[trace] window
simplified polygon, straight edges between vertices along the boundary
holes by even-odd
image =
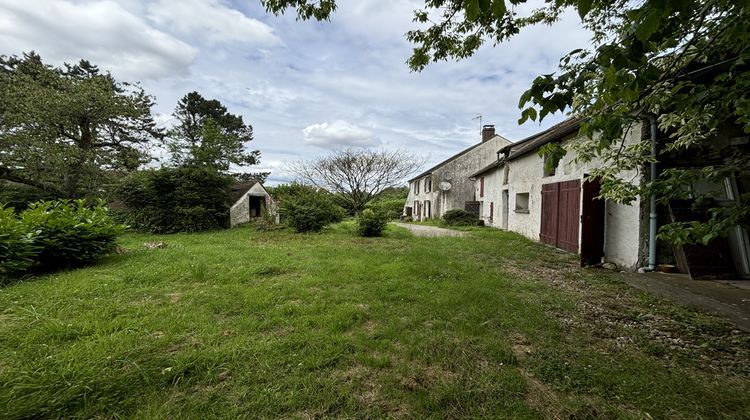
[[[424,202],[425,204],[425,218],[430,218],[431,216],[431,202],[428,200]]]
[[[480,180],[479,192],[479,196],[480,198],[484,197],[484,177],[481,177]]]
[[[415,194],[419,194],[420,191],[419,186],[419,181],[415,181],[414,184],[414,192]]]
[[[489,213],[489,220],[492,224],[493,219],[494,209],[494,202],[490,202]]]
[[[424,180],[424,190],[426,193],[431,192],[432,182],[432,181],[431,177],[426,177]]]
[[[507,162],[506,162],[504,166],[503,180],[503,184],[506,185],[508,184],[509,174],[509,166]]]
[[[515,213],[529,213],[529,193],[517,193],[515,201]]]

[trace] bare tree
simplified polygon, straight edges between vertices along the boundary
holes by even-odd
[[[289,169],[303,182],[325,189],[339,196],[344,202],[344,206],[356,213],[362,210],[366,204],[387,189],[401,186],[408,176],[420,170],[424,164],[425,160],[403,150],[388,151],[384,150],[378,151],[348,148],[336,152],[330,155],[306,161],[302,160],[290,165]]]

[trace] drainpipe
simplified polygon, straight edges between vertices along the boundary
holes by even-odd
[[[656,239],[658,226],[657,223],[656,196],[652,191],[650,198],[649,229],[649,242],[648,269],[651,271],[655,270],[656,266]],[[657,125],[656,118],[652,115],[648,117],[650,123],[651,145],[651,153],[652,161],[650,167],[650,178],[652,185],[657,179],[657,165],[656,161],[657,155]]]

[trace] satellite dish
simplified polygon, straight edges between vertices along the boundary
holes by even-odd
[[[440,183],[438,187],[440,191],[448,191],[450,190],[452,186],[451,183],[444,181]]]
[[[453,175],[450,171],[446,171],[445,173],[444,171],[443,178],[444,180],[448,181],[452,180],[453,176]]]

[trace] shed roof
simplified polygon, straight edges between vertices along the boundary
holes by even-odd
[[[232,200],[232,203],[234,203],[238,200],[254,186],[260,182],[254,180],[252,181],[243,181],[235,183],[230,189],[230,196]]]

